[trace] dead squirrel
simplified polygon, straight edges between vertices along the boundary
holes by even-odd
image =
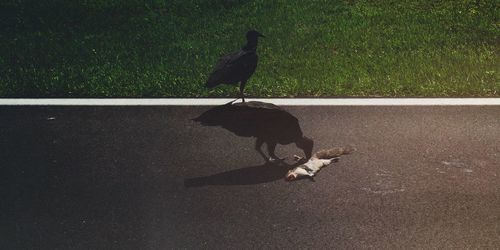
[[[338,161],[339,156],[352,153],[354,151],[353,147],[348,146],[346,147],[335,147],[330,149],[322,150],[317,152],[305,163],[298,166],[291,170],[289,170],[285,177],[286,180],[289,181],[295,180],[301,177],[314,177],[315,175],[321,168],[330,164],[333,162]],[[298,156],[294,156],[296,160],[302,160],[303,158]]]

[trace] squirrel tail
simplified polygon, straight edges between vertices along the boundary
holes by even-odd
[[[319,151],[314,154],[313,157],[315,157],[319,159],[329,159],[333,158],[338,157],[345,154],[349,154],[355,151],[353,147],[351,146],[347,146],[345,147],[334,147],[330,149],[322,150]]]

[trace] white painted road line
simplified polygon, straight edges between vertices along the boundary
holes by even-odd
[[[247,101],[256,101],[269,102],[277,105],[290,106],[445,106],[500,105],[500,98],[247,98]],[[93,98],[89,99],[71,98],[44,98],[36,99],[14,98],[0,98],[0,105],[17,106],[35,105],[38,106],[211,106],[224,104],[234,100],[234,98],[136,98]]]

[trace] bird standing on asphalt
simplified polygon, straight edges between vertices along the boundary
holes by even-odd
[[[256,51],[259,37],[266,37],[255,30],[251,30],[246,33],[247,43],[243,48],[235,52],[222,56],[219,60],[213,71],[210,75],[205,85],[207,88],[212,88],[220,84],[226,84],[235,85],[239,83],[240,97],[244,103],[245,102],[243,90],[247,81],[255,71],[258,62],[258,58]]]

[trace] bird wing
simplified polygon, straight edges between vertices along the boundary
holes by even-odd
[[[225,69],[234,65],[234,63],[238,61],[245,53],[245,51],[241,50],[225,55],[219,58],[219,60],[214,69],[214,73],[216,71]]]
[[[221,83],[236,83],[251,75],[255,70],[257,62],[256,63],[257,58],[255,53],[251,51],[240,50],[233,53],[220,57],[213,71],[210,75],[206,83],[208,87],[212,87],[217,85]],[[253,56],[254,58],[250,58]]]

